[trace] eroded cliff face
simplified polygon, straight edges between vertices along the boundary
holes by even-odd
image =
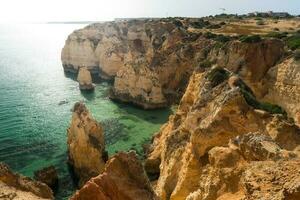
[[[220,48],[215,48],[210,52],[209,58],[215,62],[218,66],[226,68],[233,72],[238,73],[243,79],[252,89],[260,99],[266,92],[266,87],[263,85],[262,80],[265,76],[270,68],[271,68],[283,57],[284,49],[284,45],[282,41],[275,39],[264,39],[264,40],[252,43],[241,42],[237,40],[232,41],[227,43]]]
[[[54,199],[53,194],[50,188],[45,184],[38,181],[35,181],[29,178],[12,172],[6,164],[2,163],[0,163],[0,199],[4,199],[27,200],[35,200],[50,199]]]
[[[94,120],[87,109],[83,103],[79,102],[74,105],[73,113],[71,122],[70,126],[67,131],[68,141],[67,140],[68,146],[69,162],[74,169],[75,174],[79,177],[79,185],[82,186],[86,181],[95,176],[103,172],[105,163],[107,159],[107,155],[105,149],[104,135],[101,124]]]
[[[110,22],[99,24],[93,24],[88,26],[83,29],[76,31],[69,36],[65,46],[62,51],[62,60],[65,70],[70,71],[77,71],[81,67],[86,67],[93,72],[97,71],[102,78],[110,79],[114,79],[114,85],[111,97],[123,101],[133,103],[145,108],[152,108],[163,107],[167,105],[168,101],[173,101],[180,98],[183,93],[190,76],[193,70],[197,65],[199,59],[203,59],[213,42],[209,40],[199,39],[199,34],[195,34],[187,31],[186,29],[170,20],[155,20],[116,22]]]
[[[86,68],[88,67],[81,67],[79,70],[79,71],[78,75],[77,80],[79,83],[79,88],[82,90],[93,90],[95,86],[94,85],[92,82],[92,77],[90,71]]]
[[[267,86],[268,90],[267,94],[264,96],[264,100],[273,102],[283,107],[295,121],[300,126],[300,61],[297,61],[292,58],[288,58],[279,64],[269,70],[267,75],[264,81]]]
[[[270,173],[278,173],[272,170],[284,171],[277,162],[286,158],[291,159],[295,158],[297,161],[288,163],[293,171],[298,161],[297,150],[300,143],[300,129],[291,122],[286,120],[285,114],[271,114],[282,111],[272,104],[271,109],[255,99],[255,95],[247,85],[237,76],[228,71],[221,68],[214,68],[205,72],[195,72],[192,77],[177,111],[161,129],[154,139],[151,152],[148,156],[145,165],[146,171],[152,174],[159,174],[155,190],[160,199],[218,199],[225,195],[229,195],[226,199],[230,199],[230,195],[234,196],[238,199],[243,199],[239,197],[251,196],[254,191],[262,195],[258,188],[247,188],[248,179],[243,178],[247,170],[252,170],[251,166],[253,161],[268,161],[272,160],[277,168],[272,168]],[[229,141],[240,138],[249,133],[257,133],[258,137],[264,136],[270,144],[263,148],[269,148],[265,154],[255,142],[243,146]],[[289,152],[281,156],[272,155],[278,151]],[[216,164],[218,159],[225,159],[224,163]],[[291,182],[295,181],[299,176],[295,180],[293,176],[286,178]],[[246,154],[258,154],[247,158]],[[253,180],[257,185],[260,180]],[[224,156],[218,156],[223,152]],[[282,181],[279,187],[284,185]],[[265,145],[264,139],[261,144]],[[272,165],[272,162],[267,164]]]
[[[157,198],[154,192],[146,175],[142,165],[134,152],[125,153],[121,152],[112,157],[106,164],[104,172],[100,175],[92,179],[85,184],[71,199],[76,200],[90,199],[95,200],[135,200],[139,199],[146,200],[153,200],[157,199]]]

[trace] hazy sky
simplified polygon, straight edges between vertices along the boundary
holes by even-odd
[[[214,14],[221,13],[221,8],[225,8],[227,13],[246,13],[252,11],[265,11],[269,10],[280,11],[287,11],[293,14],[300,14],[300,0],[80,0],[2,0],[0,6],[0,22],[32,22],[55,21],[71,21],[94,20],[109,20],[120,17],[155,17],[178,16],[187,16],[196,17]]]

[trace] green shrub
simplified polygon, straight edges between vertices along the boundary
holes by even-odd
[[[232,39],[228,36],[225,36],[221,34],[222,35],[217,35],[214,40],[218,42],[225,43],[231,40]]]
[[[221,28],[221,25],[217,24],[212,24],[206,27],[208,29],[217,29]]]
[[[296,60],[300,60],[300,49],[297,49],[294,53],[294,59]]]
[[[269,33],[265,36],[268,37],[269,37],[281,39],[287,37],[287,34],[283,32],[272,32],[270,33]]]
[[[210,32],[206,32],[202,35],[206,38],[209,39],[213,39],[217,37],[217,35]]]
[[[296,34],[287,38],[287,44],[290,49],[295,50],[300,48],[300,34],[296,33],[298,34]]]
[[[209,21],[206,21],[201,19],[201,20],[195,22],[191,22],[191,26],[194,28],[199,29],[201,29],[205,27],[210,25]]]
[[[262,26],[260,25],[265,25],[264,21],[262,20],[260,20],[256,22],[256,24]]]
[[[204,69],[209,68],[216,62],[212,61],[211,61],[207,59],[207,60],[202,61],[199,65],[199,68]]]
[[[211,82],[212,87],[215,87],[223,82],[229,78],[229,72],[226,70],[220,67],[217,67],[213,69],[208,73],[206,78]]]
[[[181,21],[179,20],[174,20],[173,23],[176,27],[183,27],[183,25]]]
[[[241,42],[248,43],[256,43],[261,41],[262,40],[260,36],[258,35],[252,35],[248,36],[242,36],[240,39]]]

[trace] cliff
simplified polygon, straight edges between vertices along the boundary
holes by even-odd
[[[2,163],[0,163],[0,199],[5,199],[28,200],[35,200],[50,199],[54,199],[53,194],[51,190],[46,184],[36,181],[32,180],[32,179],[12,172],[6,164]]]
[[[258,171],[266,170],[270,173],[260,176],[265,176],[267,180],[280,177],[282,173],[288,173],[289,169],[293,175],[284,177],[287,179],[276,183],[275,186],[282,189],[285,181],[291,183],[287,189],[292,193],[282,197],[281,191],[273,190],[269,194],[277,195],[277,199],[292,199],[285,196],[299,195],[298,189],[292,190],[292,183],[300,177],[294,173],[295,167],[299,162],[298,153],[300,141],[300,129],[291,122],[287,121],[283,110],[278,106],[258,101],[250,88],[237,76],[222,68],[217,67],[203,72],[195,72],[191,78],[190,82],[177,111],[154,137],[151,151],[145,163],[146,171],[151,174],[159,174],[156,187],[156,192],[161,199],[241,199],[246,196],[250,199],[256,199],[268,192],[261,188],[268,188],[269,182],[264,183],[260,181],[259,176],[253,176]],[[259,168],[264,165],[265,161],[266,169]]]
[[[82,186],[86,181],[102,172],[103,172],[105,163],[107,159],[107,154],[105,150],[104,134],[100,123],[93,119],[86,107],[83,103],[79,102],[74,105],[72,117],[70,126],[67,131],[68,140],[67,142],[68,146],[69,162],[74,169],[75,174],[79,177],[79,185]]]
[[[85,67],[93,73],[98,73],[102,78],[115,80],[110,97],[114,99],[132,103],[147,109],[165,107],[171,103],[178,102],[183,95],[189,79],[195,68],[199,67],[199,63],[206,61],[229,69],[242,75],[247,83],[253,86],[254,90],[260,87],[260,80],[270,68],[276,64],[283,54],[283,44],[280,40],[270,39],[266,39],[261,41],[250,43],[237,41],[237,38],[226,36],[226,42],[222,41],[223,36],[212,35],[193,30],[192,28],[196,22],[203,23],[200,19],[190,19],[185,19],[136,20],[120,22],[109,22],[98,24],[93,24],[79,30],[74,31],[68,38],[62,52],[62,62],[65,70],[70,71],[77,72],[80,67]]]

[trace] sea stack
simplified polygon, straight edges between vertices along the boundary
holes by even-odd
[[[68,144],[69,164],[73,167],[75,175],[79,178],[79,186],[83,185],[86,181],[95,176],[103,172],[106,159],[107,155],[105,151],[104,136],[103,130],[101,124],[94,120],[86,107],[83,103],[79,102],[74,105],[72,118],[70,126],[67,131],[68,139]]]
[[[88,67],[81,67],[79,70],[78,76],[77,79],[79,83],[79,86],[80,90],[94,90],[95,86],[92,82],[92,79],[90,71],[86,68]]]

